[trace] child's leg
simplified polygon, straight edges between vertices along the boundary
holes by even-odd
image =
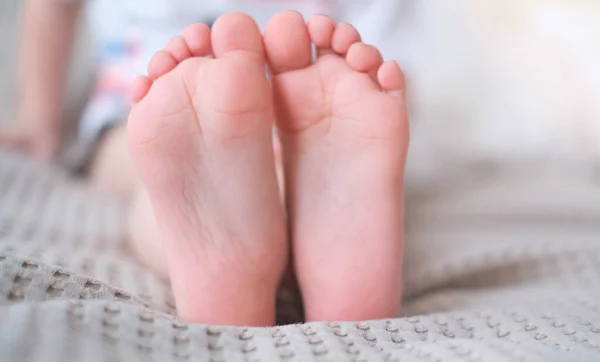
[[[212,30],[200,25],[190,27],[183,37],[176,37],[153,58],[149,67],[150,78],[142,77],[137,81],[133,97],[136,102],[129,119],[128,136],[133,159],[150,199],[164,248],[179,315],[187,321],[218,324],[267,325],[274,323],[275,293],[286,266],[287,254],[285,219],[278,191],[272,143],[273,111],[271,90],[265,74],[265,61],[262,37],[253,20],[241,14],[230,14],[218,19]]]
[[[102,135],[93,157],[89,170],[90,180],[94,187],[108,194],[121,197],[129,201],[128,240],[133,252],[144,265],[152,269],[155,273],[163,278],[168,280],[168,271],[162,244],[149,198],[135,171],[135,167],[128,149],[126,129],[125,123],[110,127],[106,134]]]
[[[143,186],[139,185],[133,193],[130,204],[128,239],[135,254],[145,265],[153,270],[158,275],[164,279],[169,279],[168,267],[163,245],[149,197]]]
[[[378,50],[361,42],[358,32],[348,24],[334,24],[332,20],[323,16],[314,17],[307,25],[298,13],[288,12],[275,16],[266,29],[264,39],[271,69],[277,118],[285,162],[286,189],[296,272],[302,291],[308,320],[357,320],[396,317],[400,311],[403,228],[403,175],[408,143],[408,126],[403,94],[404,85],[401,69],[393,62],[384,63]],[[317,45],[318,59],[312,62],[311,44]]]
[[[124,123],[114,126],[103,136],[92,161],[90,168],[90,181],[97,189],[120,197],[127,198],[131,197],[139,183],[139,179],[130,154],[127,143],[126,127]]]

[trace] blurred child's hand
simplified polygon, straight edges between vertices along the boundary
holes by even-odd
[[[19,46],[19,101],[18,118],[11,123],[0,122],[0,148],[6,148],[20,151],[31,155],[39,160],[49,162],[55,158],[59,150],[63,100],[62,96],[64,92],[69,58],[77,16],[84,2],[78,1],[23,1],[23,17]]]
[[[23,120],[22,120],[0,127],[0,148],[6,148],[26,153],[41,161],[48,162],[53,160],[58,152],[60,140],[60,135],[58,130],[44,128],[30,122]]]

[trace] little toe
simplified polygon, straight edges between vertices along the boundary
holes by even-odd
[[[255,21],[247,15],[242,13],[230,13],[220,17],[213,26],[212,31],[212,46],[215,57],[221,57],[230,52],[243,51],[256,54],[260,59],[264,59],[264,49],[263,40],[259,29]]]
[[[193,56],[202,57],[208,56],[212,53],[211,36],[211,32],[209,27],[205,24],[195,24],[188,27],[184,32],[183,36],[186,43]]]
[[[382,89],[390,95],[399,98],[403,98],[405,93],[404,91],[405,87],[405,80],[404,75],[401,69],[398,64],[394,61],[389,61],[382,64],[379,69],[377,75],[379,83]]]
[[[291,11],[287,11],[274,16],[265,29],[264,40],[268,60],[272,73],[275,75],[285,72],[301,69],[310,65],[312,61],[312,46],[308,29],[302,15],[297,12]]]
[[[181,36],[176,36],[171,39],[167,44],[164,49],[164,50],[172,55],[175,60],[179,63],[191,57],[192,55],[191,51],[188,46],[186,40]]]
[[[350,47],[346,56],[347,64],[354,70],[358,72],[367,73],[377,71],[383,63],[383,59],[381,53],[376,47],[362,43],[354,43]]]
[[[148,68],[148,75],[151,79],[155,80],[164,75],[172,70],[176,67],[178,63],[171,53],[164,51],[158,51],[152,58],[149,63]]]
[[[153,82],[149,77],[144,76],[140,76],[134,80],[130,89],[130,99],[133,103],[137,103],[143,99],[147,94]]]
[[[362,41],[359,33],[355,27],[347,23],[342,22],[337,25],[334,32],[332,40],[332,48],[336,53],[346,55],[352,44]]]
[[[308,22],[307,26],[311,41],[317,47],[317,56],[320,56],[333,53],[332,46],[332,39],[335,29],[335,22],[329,16],[323,15],[314,15]]]

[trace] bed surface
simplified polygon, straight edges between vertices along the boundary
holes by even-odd
[[[19,156],[0,152],[0,356],[3,361],[63,362],[68,361],[175,361],[188,360],[211,361],[579,361],[600,361],[600,248],[597,243],[571,243],[567,245],[489,250],[464,259],[433,252],[432,245],[407,248],[407,260],[420,260],[406,267],[404,318],[394,320],[339,323],[294,324],[273,328],[239,328],[190,325],[176,320],[170,286],[142,267],[128,252],[125,241],[126,208],[120,202],[96,195],[91,190],[51,168],[36,165]],[[300,322],[300,305],[294,293],[283,291],[279,298],[279,320],[285,323]]]

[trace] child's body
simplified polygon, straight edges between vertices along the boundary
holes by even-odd
[[[131,2],[96,0],[91,9],[103,22],[91,25],[100,39],[98,88],[83,117],[81,140],[94,140],[105,126],[123,121],[130,107],[125,92],[134,74],[144,74],[150,54],[165,46],[150,61],[148,76],[137,80],[132,96],[137,103],[129,119],[129,145],[135,162],[130,161],[123,127],[114,127],[99,148],[91,174],[127,195],[134,193],[139,196],[133,208],[134,232],[131,239],[141,258],[156,271],[169,276],[174,289],[179,314],[187,320],[221,324],[266,325],[273,323],[275,292],[288,264],[288,233],[276,175],[272,128],[278,123],[285,157],[286,201],[297,276],[301,287],[308,320],[354,320],[393,317],[399,313],[402,239],[402,181],[407,135],[402,73],[395,63],[384,63],[378,49],[362,44],[356,28],[324,16],[314,17],[309,28],[300,14],[294,12],[280,13],[265,26],[265,38],[249,16],[231,13],[217,21],[212,32],[206,25],[182,26],[173,21],[181,17],[181,25],[215,19],[222,10],[229,10],[234,2],[217,2],[224,7],[189,9],[186,1],[159,1],[160,9]],[[23,53],[34,72],[24,71],[22,102],[35,112],[23,113],[15,131],[2,134],[3,143],[15,142],[38,157],[49,159],[55,154],[60,116],[60,96],[70,39],[78,4],[47,1],[27,1]],[[236,4],[260,19],[289,4],[264,6],[264,2],[246,1]],[[300,2],[305,12],[336,12],[335,1]],[[41,18],[47,30],[55,26],[58,44],[36,42]],[[127,6],[110,16],[105,4]],[[313,65],[311,44],[317,44],[319,56]],[[39,53],[51,58],[48,63],[34,61]],[[107,19],[115,22],[115,31],[102,27]],[[265,71],[270,62],[272,77],[272,91]],[[151,213],[146,192],[156,216],[158,231]],[[134,163],[144,186],[139,186]]]

